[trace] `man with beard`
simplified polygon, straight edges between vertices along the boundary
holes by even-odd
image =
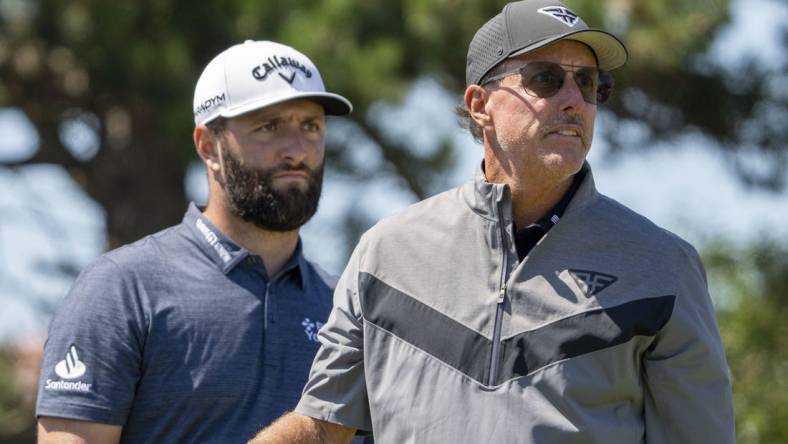
[[[253,440],[258,443],[346,443],[356,429],[373,431],[378,443],[734,443],[731,385],[702,266],[696,251],[689,244],[597,191],[587,158],[598,107],[609,97],[613,83],[609,71],[624,65],[628,55],[623,43],[609,33],[589,28],[575,13],[556,0],[525,0],[510,3],[477,31],[469,46],[461,114],[474,137],[482,143],[484,156],[473,180],[417,204],[379,223],[363,235],[337,287],[332,314],[320,333],[321,345],[296,412],[283,417]]]
[[[181,224],[105,254],[81,273],[51,323],[44,355],[38,401],[39,442],[182,442],[219,443],[244,442],[259,428],[295,406],[318,346],[317,333],[330,312],[333,280],[303,256],[298,230],[317,210],[325,157],[325,114],[342,115],[352,111],[349,100],[326,91],[316,66],[302,53],[280,43],[247,41],[223,51],[208,64],[195,86],[193,142],[208,171],[209,197],[205,209],[191,204]]]

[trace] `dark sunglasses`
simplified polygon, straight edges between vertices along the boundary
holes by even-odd
[[[520,75],[525,92],[533,97],[546,98],[551,97],[558,93],[564,84],[567,71],[572,72],[574,80],[586,103],[597,105],[604,103],[609,97],[612,91],[614,83],[613,77],[609,72],[592,67],[571,65],[542,61],[534,61],[527,63],[516,70],[510,71],[495,75],[484,80],[479,84],[483,85],[516,74]],[[563,67],[572,68],[568,70]]]

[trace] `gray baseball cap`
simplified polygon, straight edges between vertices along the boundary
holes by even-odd
[[[605,31],[590,28],[579,16],[557,0],[523,0],[508,3],[501,12],[486,23],[477,31],[469,46],[466,69],[466,84],[478,84],[486,74],[503,60],[523,54],[563,39],[575,40],[586,44],[594,51],[600,69],[609,71],[625,64],[628,57],[627,49],[617,37]]]

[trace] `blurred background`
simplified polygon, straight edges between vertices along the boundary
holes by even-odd
[[[99,254],[180,221],[189,201],[205,202],[207,185],[191,141],[193,87],[203,66],[224,48],[247,39],[275,39],[298,48],[316,62],[329,88],[351,99],[356,109],[350,118],[335,118],[329,122],[327,177],[319,213],[302,231],[308,257],[339,274],[359,235],[375,222],[409,204],[470,179],[483,151],[457,126],[453,111],[464,88],[465,54],[472,34],[507,2],[487,0],[359,0],[289,1],[231,0],[211,2],[176,0],[0,0],[0,443],[33,443],[35,394],[41,348],[49,319],[79,271]],[[590,157],[599,189],[694,243],[704,257],[734,382],[739,443],[788,443],[788,302],[788,2],[776,0],[565,0],[591,26],[604,28],[622,37],[630,49],[630,63],[615,73],[618,91],[598,113],[597,133]]]

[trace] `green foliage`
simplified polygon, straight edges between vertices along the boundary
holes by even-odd
[[[689,2],[672,0],[659,2],[632,2],[631,19],[633,23],[629,26],[628,37],[634,59],[648,61],[650,66],[667,70],[684,71],[690,55],[706,49],[717,27],[728,20],[728,5],[726,1],[703,1]]]
[[[737,426],[738,442],[746,444],[773,443],[788,443],[788,422],[786,418],[788,407],[788,325],[785,320],[788,315],[788,248],[783,244],[768,241],[764,241],[749,249],[735,248],[728,245],[718,245],[706,254],[706,261],[712,281],[719,285],[718,291],[722,294],[718,316],[721,332],[733,378]]]
[[[13,352],[4,348],[0,348],[0,444],[18,444],[35,442],[35,420],[32,409],[32,404],[25,396],[25,391],[30,389],[27,387],[22,387],[15,375],[17,371]]]

